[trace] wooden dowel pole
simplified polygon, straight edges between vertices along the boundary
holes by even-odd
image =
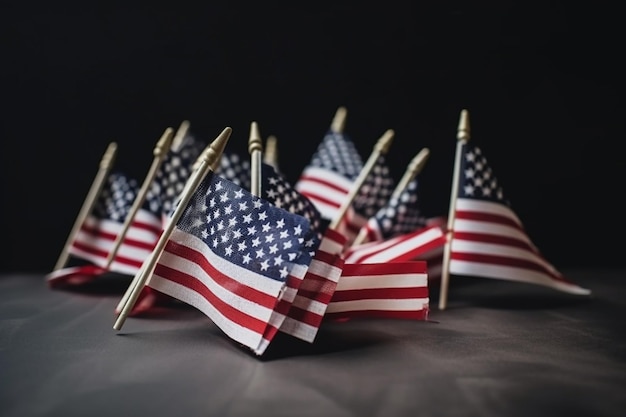
[[[98,171],[94,179],[86,197],[83,203],[71,230],[53,270],[55,271],[64,267],[69,259],[69,250],[76,236],[86,219],[92,211],[106,181],[109,173],[114,163],[117,151],[117,146],[116,142],[111,142],[108,146],[100,162]]]
[[[248,150],[250,154],[251,161],[251,186],[250,193],[256,196],[261,196],[261,187],[262,165],[261,166],[262,158],[262,141],[257,122],[251,122]]]
[[[183,213],[197,188],[210,170],[215,158],[219,158],[224,150],[232,131],[231,127],[226,127],[219,135],[200,156],[200,162],[197,168],[186,183],[181,195],[180,201],[168,221],[154,249],[149,256],[144,262],[138,274],[138,278],[131,283],[133,287],[116,320],[113,327],[116,330],[120,330],[131,311],[139,296],[147,280],[155,268],[158,260],[166,245],[173,230]]]
[[[109,269],[129,228],[137,213],[143,204],[150,187],[166,155],[169,151],[173,141],[174,132],[172,128],[168,126],[158,141],[153,151],[154,158],[150,168],[137,195],[134,200],[130,210],[126,217],[122,228],[116,237],[114,244],[108,255],[105,266],[106,269]]]
[[[470,133],[469,116],[467,110],[463,109],[461,112],[460,117],[457,134],[457,144],[456,149],[452,183],[446,235],[447,239],[444,247],[442,269],[440,285],[439,304],[439,309],[444,311],[447,307],[447,303],[450,275],[449,268],[451,252],[451,246],[454,233],[454,224],[456,209],[456,203],[458,194],[462,147],[470,138]]]
[[[329,228],[335,229],[339,226],[357,194],[370,172],[374,167],[380,155],[386,154],[393,140],[395,133],[392,129],[388,129],[377,142],[372,153],[370,155],[363,168],[360,172],[349,193],[343,201],[338,211],[338,214],[329,225]]]

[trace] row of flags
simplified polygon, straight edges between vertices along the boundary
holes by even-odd
[[[116,308],[117,320],[113,328],[119,330],[128,316],[137,316],[163,302],[183,302],[203,312],[230,338],[261,356],[279,332],[313,343],[323,321],[359,318],[378,318],[427,320],[430,306],[429,286],[440,283],[439,308],[445,310],[450,275],[492,278],[538,284],[571,294],[590,295],[590,291],[568,280],[539,253],[510,206],[482,150],[470,142],[467,110],[461,112],[449,214],[427,218],[420,210],[418,174],[429,152],[424,148],[411,163],[401,181],[396,184],[384,157],[394,136],[391,129],[382,136],[367,161],[362,158],[350,137],[343,132],[346,110],[340,106],[330,128],[295,183],[291,184],[280,170],[275,152],[264,154],[262,162],[257,164],[258,153],[245,157],[227,151],[230,127],[208,145],[189,133],[189,122],[183,122],[177,132],[168,127],[154,149],[155,160],[143,184],[112,168],[117,145],[111,144],[101,162],[99,172],[54,270],[45,276],[51,288],[85,285],[112,271],[129,277],[129,287]]]

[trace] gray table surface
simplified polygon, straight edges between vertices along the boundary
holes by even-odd
[[[536,286],[495,280],[452,277],[448,309],[438,311],[435,287],[431,292],[431,312],[428,321],[358,320],[341,323],[324,323],[313,345],[280,334],[261,359],[231,342],[205,315],[186,305],[164,307],[147,316],[128,318],[120,332],[113,330],[114,308],[128,282],[117,277],[80,290],[54,290],[47,288],[42,274],[0,274],[0,417],[67,416],[392,416],[620,416],[626,415],[626,300],[626,270],[563,270],[570,278],[593,291],[592,297],[583,299]]]

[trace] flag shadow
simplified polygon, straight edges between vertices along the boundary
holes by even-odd
[[[282,333],[278,333],[265,352],[259,359],[263,361],[270,361],[283,359],[292,357],[318,355],[363,349],[392,342],[388,334],[370,330],[365,330],[361,328],[353,329],[345,329],[345,326],[349,326],[349,323],[326,323],[326,326],[320,329],[313,343],[309,343],[286,334]]]

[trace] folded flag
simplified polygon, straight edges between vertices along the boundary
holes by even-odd
[[[458,196],[456,196],[449,269],[450,274],[509,280],[542,285],[567,293],[587,295],[590,291],[579,286],[567,279],[546,260],[532,242],[526,233],[521,222],[504,197],[503,192],[481,149],[467,142],[461,144]]]
[[[427,265],[425,261],[410,261],[406,262],[367,264],[356,264],[344,263],[343,271],[326,313],[326,318],[331,319],[364,318],[383,318],[425,320],[428,316],[429,301]]]
[[[290,276],[301,281],[311,262],[311,252],[315,251],[319,242],[307,219],[274,206],[237,185],[210,171],[195,192],[168,239],[163,252],[159,256],[154,272],[147,280],[148,286],[196,307],[206,315],[229,337],[261,356],[270,342],[265,336],[268,325],[280,327],[280,323],[272,322],[273,313],[282,297]]]

